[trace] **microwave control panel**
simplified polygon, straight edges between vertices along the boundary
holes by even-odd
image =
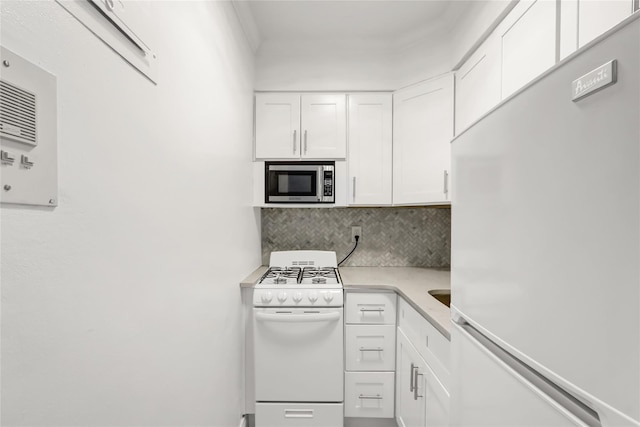
[[[333,171],[329,170],[325,170],[324,173],[324,196],[332,196],[333,194]]]

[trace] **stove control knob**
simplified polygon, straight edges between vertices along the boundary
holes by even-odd
[[[302,293],[298,292],[297,292],[293,295],[293,299],[295,303],[299,303],[302,299]]]
[[[280,292],[277,297],[280,303],[284,303],[287,299],[287,293],[285,292]]]
[[[308,298],[311,303],[315,303],[317,301],[318,297],[317,293],[315,292],[311,292],[310,294],[309,292]]]
[[[269,303],[271,302],[273,297],[272,293],[267,291],[261,295],[261,301],[264,303]]]
[[[334,296],[331,292],[327,292],[324,294],[324,298],[327,303],[331,302],[333,300]]]

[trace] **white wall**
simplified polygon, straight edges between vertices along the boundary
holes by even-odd
[[[513,0],[466,1],[464,5],[456,4],[441,21],[410,32],[394,40],[357,39],[345,40],[335,40],[328,38],[320,41],[300,39],[293,40],[273,39],[263,40],[256,53],[256,72],[255,89],[265,91],[303,91],[307,90],[338,91],[395,90],[425,80],[452,70],[458,62],[475,48],[478,40],[512,4]],[[461,8],[465,8],[464,12],[455,22],[452,29],[446,24],[454,19],[451,15],[459,12]]]
[[[317,90],[339,91],[366,90],[394,90],[396,82],[395,73],[390,64],[394,49],[389,44],[362,40],[323,41],[293,40],[264,40],[256,54],[256,90],[289,90],[294,91]]]
[[[396,43],[356,40],[331,41],[279,40],[267,40],[262,43],[256,55],[256,90],[271,91],[302,91],[309,90],[340,91],[394,90],[451,70],[450,54],[446,41],[440,37],[428,37],[406,45],[400,45]]]
[[[152,85],[53,1],[2,1],[2,45],[58,76],[59,207],[52,209],[2,207],[2,326],[2,425],[129,426],[188,425],[237,426],[241,410],[241,345],[239,281],[260,264],[259,215],[251,206],[251,160],[253,59],[229,3],[204,1],[167,1],[155,3],[159,64],[159,85]]]

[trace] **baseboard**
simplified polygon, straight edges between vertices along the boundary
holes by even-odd
[[[344,427],[397,427],[397,424],[395,418],[360,418],[344,417]]]

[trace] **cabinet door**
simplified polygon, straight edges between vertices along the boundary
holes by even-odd
[[[349,111],[348,124],[348,148],[349,152],[348,163],[349,184],[348,203],[352,205],[386,205],[391,204],[392,178],[392,94],[359,94],[349,95],[348,104]]]
[[[303,158],[323,159],[346,158],[346,94],[307,94],[302,96],[302,146],[301,154]]]
[[[556,1],[528,0],[519,3],[502,26],[499,32],[502,46],[502,99],[506,98],[554,65],[556,61]],[[509,26],[512,22],[515,17],[515,22]]]
[[[455,127],[457,135],[501,101],[501,68],[500,39],[493,33],[462,66],[456,73],[456,101],[455,105],[456,113]]]
[[[256,94],[255,101],[255,158],[299,158],[300,154],[300,95],[293,94],[263,93],[265,94]]]
[[[449,409],[450,399],[449,394],[444,385],[440,382],[431,369],[427,368],[424,373],[425,383],[425,418],[427,427],[449,427]]]
[[[578,46],[581,47],[608,30],[629,16],[633,11],[634,5],[632,0],[580,0],[578,7]]]
[[[413,346],[399,328],[397,334],[397,353],[396,390],[396,420],[399,427],[425,427],[425,423],[424,374],[426,367],[424,363]],[[417,384],[417,390],[414,388]]]
[[[453,74],[449,74],[399,91],[394,94],[393,188],[393,204],[420,204],[448,202],[448,173],[450,166],[450,144],[453,134]]]

